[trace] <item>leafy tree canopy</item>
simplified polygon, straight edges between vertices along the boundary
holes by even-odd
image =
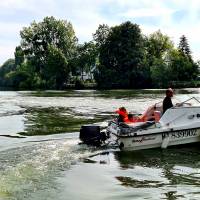
[[[16,69],[15,63],[15,59],[9,59],[4,63],[3,64],[0,68],[0,76],[3,77],[5,76],[5,74]]]
[[[52,45],[53,46],[49,45],[51,46],[48,46],[47,63],[44,70],[45,80],[46,80],[48,84],[48,88],[51,87],[57,89],[62,89],[62,88],[66,82],[69,75],[70,69],[69,69],[66,57],[64,55],[61,50]]]
[[[139,26],[128,21],[118,26],[112,27],[106,39],[104,44],[100,47],[99,65],[98,70],[95,77],[100,87],[112,87],[112,85],[118,87],[138,87],[139,81],[138,81],[141,77],[142,71],[144,66],[142,64],[144,56],[144,39],[141,33]]]
[[[185,35],[183,35],[180,37],[180,41],[178,47],[178,48],[180,51],[181,52],[190,59],[191,59],[191,51],[189,46],[188,41]]]
[[[50,45],[61,50],[66,59],[70,59],[74,53],[77,41],[77,39],[71,23],[64,20],[57,20],[53,17],[45,17],[42,22],[36,23],[35,21],[28,27],[23,28],[23,29],[20,33],[22,39],[21,42],[21,47],[24,53],[28,59],[33,57],[39,71],[46,64],[47,52],[49,44]]]
[[[64,20],[57,20],[53,17],[45,17],[42,22],[37,23],[34,21],[29,27],[25,27],[20,33],[21,37],[21,46],[16,47],[15,56],[15,62],[16,66],[19,66],[16,73],[11,74],[10,77],[14,78],[14,76],[21,76],[22,72],[24,78],[19,80],[31,83],[27,85],[32,85],[33,80],[28,80],[31,78],[28,76],[25,78],[24,74],[32,74],[32,78],[38,80],[38,85],[45,85],[46,82],[46,88],[58,89],[62,88],[69,78],[70,65],[69,64],[73,57],[75,53],[77,44],[77,39],[71,23]]]
[[[96,31],[93,35],[93,38],[98,48],[99,46],[99,48],[104,44],[105,44],[107,38],[110,31],[110,29],[108,25],[104,24],[100,25],[99,25],[98,29]]]

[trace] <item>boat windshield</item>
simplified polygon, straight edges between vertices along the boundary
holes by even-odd
[[[174,106],[180,106],[178,107],[183,106],[200,106],[200,99],[199,101],[196,97],[192,97],[187,99],[184,101],[180,101],[179,99],[179,102]]]

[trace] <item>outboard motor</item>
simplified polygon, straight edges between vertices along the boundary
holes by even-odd
[[[97,146],[101,146],[101,145],[108,137],[105,132],[100,132],[100,126],[94,125],[83,125],[80,130],[80,134],[79,137],[82,142],[88,145]]]

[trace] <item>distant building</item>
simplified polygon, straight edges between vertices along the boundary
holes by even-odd
[[[96,68],[96,66],[93,66],[89,69],[91,70],[83,71],[79,71],[77,74],[79,75],[72,75],[71,73],[72,77],[74,77],[78,78],[84,81],[89,80],[91,81],[94,80],[94,72]]]

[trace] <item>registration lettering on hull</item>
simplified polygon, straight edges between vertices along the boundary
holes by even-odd
[[[190,129],[186,130],[183,130],[171,132],[171,135],[170,132],[162,133],[162,139],[163,139],[170,136],[171,139],[178,139],[182,138],[191,137],[197,136],[197,129]]]

